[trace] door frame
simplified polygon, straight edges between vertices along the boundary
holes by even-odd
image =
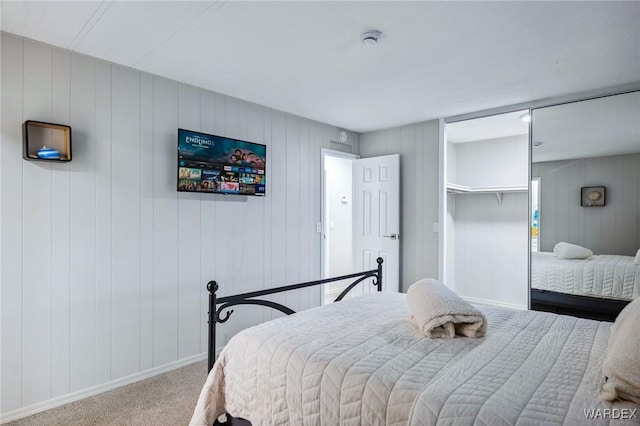
[[[334,150],[327,148],[321,148],[321,166],[320,170],[321,174],[321,199],[320,203],[321,209],[320,215],[321,221],[319,226],[321,237],[321,278],[327,278],[326,263],[326,252],[327,248],[326,239],[326,227],[327,223],[326,210],[326,202],[325,204],[326,194],[325,156],[329,156],[352,160],[359,159],[361,155]],[[321,302],[323,306],[325,303],[325,293],[324,286],[322,286],[322,297]],[[353,221],[353,208],[352,210],[352,223]]]

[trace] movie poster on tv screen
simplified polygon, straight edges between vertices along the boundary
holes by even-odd
[[[259,144],[186,130],[179,128],[178,135],[178,191],[184,191],[251,195],[265,195],[266,146]]]

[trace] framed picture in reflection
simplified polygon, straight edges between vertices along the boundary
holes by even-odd
[[[586,207],[592,207],[605,206],[605,186],[597,186],[595,187],[581,187],[581,206]]]

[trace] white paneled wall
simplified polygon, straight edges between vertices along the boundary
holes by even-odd
[[[449,182],[461,185],[474,187],[512,185],[528,186],[528,135],[513,136],[457,144],[447,143],[448,155],[453,144],[455,148],[452,160],[447,164],[455,169],[451,172],[447,172],[450,178]]]
[[[360,153],[362,158],[392,154],[400,154],[401,191],[401,264],[400,269],[401,291],[406,291],[413,282],[425,277],[438,278],[438,234],[433,232],[432,223],[438,222],[439,210],[439,192],[438,188],[439,172],[439,125],[437,120],[367,133],[361,135]]]
[[[223,295],[320,278],[320,242],[315,223],[320,221],[320,150],[336,138],[337,128],[229,97],[5,34],[2,38],[2,141],[0,153],[1,203],[2,377],[1,411],[5,419],[69,396],[155,368],[200,356],[206,349],[207,280],[217,279]],[[176,128],[180,127],[267,144],[267,194],[264,198],[176,192]],[[22,123],[28,119],[69,124],[73,130],[73,162],[62,164],[22,160]],[[219,345],[240,329],[272,317],[272,312],[255,307],[239,307],[229,322],[219,328]],[[279,297],[300,310],[320,304],[320,289],[311,289]],[[357,134],[351,139],[357,152]]]
[[[453,274],[447,278],[458,294],[473,301],[491,303],[523,309],[527,309],[528,291],[528,229],[528,193],[504,193],[501,206],[494,194],[472,194],[449,196],[449,200],[454,197],[453,233],[449,227],[447,236],[453,249],[453,255],[446,260],[453,265]]]
[[[447,195],[446,247],[447,283],[461,296],[476,302],[496,304],[523,309],[527,309],[528,299],[528,192],[502,193],[502,200],[500,204],[495,193]],[[524,135],[465,143],[447,144],[448,176],[449,182],[469,186],[528,186],[528,137]]]

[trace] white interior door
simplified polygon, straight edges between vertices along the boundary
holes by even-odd
[[[383,291],[399,292],[400,204],[400,161],[399,154],[385,156],[368,158],[354,160],[354,231],[355,265],[357,270],[366,270],[373,269],[377,266],[376,259],[381,256],[384,260],[383,267]],[[372,286],[365,288],[369,291],[375,290]]]

